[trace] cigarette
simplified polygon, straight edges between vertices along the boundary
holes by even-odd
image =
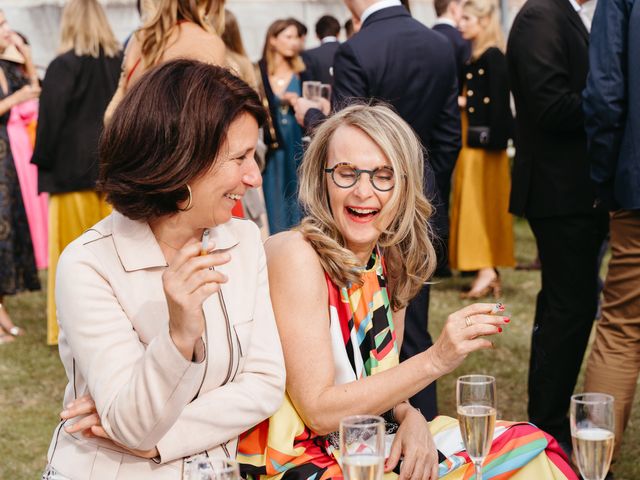
[[[499,302],[493,306],[493,307],[490,313],[492,315],[499,314],[497,313],[504,312],[505,308],[503,304]]]
[[[200,254],[201,256],[208,255],[209,239],[209,229],[205,229],[202,236],[201,250]]]

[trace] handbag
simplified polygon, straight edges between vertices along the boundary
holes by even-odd
[[[469,126],[467,132],[467,145],[472,148],[485,148],[489,145],[490,139],[490,127],[486,126]]]

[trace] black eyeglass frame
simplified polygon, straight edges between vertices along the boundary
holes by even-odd
[[[375,174],[381,170],[389,170],[395,176],[395,174],[392,168],[387,166],[376,168],[372,170],[368,169],[358,169],[353,164],[346,162],[340,162],[333,167],[324,169],[324,173],[330,173],[333,183],[339,188],[347,189],[352,187],[357,184],[362,173],[368,173],[370,182],[374,189],[381,192],[387,192],[392,190],[395,186],[395,177],[394,179],[394,183],[389,189],[382,189],[376,186],[373,180]],[[352,184],[347,186],[340,185],[334,178],[334,173],[336,169],[343,166],[347,166],[352,168],[356,172],[356,176]]]

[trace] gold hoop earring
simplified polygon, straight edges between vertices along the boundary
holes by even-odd
[[[183,212],[187,211],[191,209],[193,205],[193,201],[192,192],[191,188],[189,184],[185,184],[188,191],[188,202],[186,206],[187,207],[182,208],[178,207],[179,211]]]

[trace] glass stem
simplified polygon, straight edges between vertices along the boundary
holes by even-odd
[[[475,480],[482,480],[482,461],[475,461],[474,464],[476,476],[475,474]]]

